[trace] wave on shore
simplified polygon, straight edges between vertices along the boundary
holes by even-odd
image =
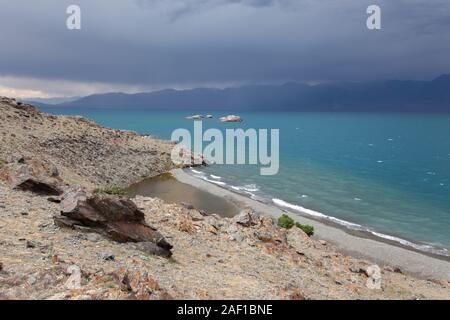
[[[340,219],[325,215],[319,212],[296,205],[292,204],[280,199],[272,199],[273,203],[274,203],[279,206],[284,207],[318,218],[327,219],[337,223],[354,229],[361,230],[362,226],[358,224],[351,223]]]

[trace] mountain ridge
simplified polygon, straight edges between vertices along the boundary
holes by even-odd
[[[250,85],[220,89],[210,88],[198,88],[186,90],[166,89],[158,91],[129,94],[120,92],[90,95],[76,100],[54,105],[54,107],[99,108],[118,108],[166,110],[212,110],[261,111],[304,111],[311,112],[315,111],[326,112],[374,112],[378,111],[393,112],[450,112],[450,74],[444,74],[430,81],[404,80],[395,80],[364,82],[350,82],[328,83],[312,85],[290,82],[279,85]]]

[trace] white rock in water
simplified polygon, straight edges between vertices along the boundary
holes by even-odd
[[[194,115],[192,116],[186,117],[186,119],[191,120],[200,120],[204,117],[201,115]]]
[[[241,122],[244,120],[240,117],[235,115],[229,115],[225,117],[221,117],[220,120],[222,122]]]

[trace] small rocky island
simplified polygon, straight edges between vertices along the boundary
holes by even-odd
[[[169,204],[157,198],[139,196],[129,199],[123,191],[129,185],[174,169],[170,156],[173,143],[142,136],[134,132],[104,128],[83,117],[57,116],[39,112],[34,106],[6,98],[0,98],[0,299],[237,299],[449,299],[450,283],[442,279],[419,279],[391,266],[381,266],[381,288],[375,289],[369,285],[373,279],[373,262],[345,255],[331,244],[309,236],[299,228],[282,228],[272,219],[259,212],[243,208],[236,217],[227,218],[201,211],[187,204]],[[79,285],[70,286],[75,275],[72,270],[79,270]]]
[[[243,122],[243,120],[240,116],[234,115],[227,115],[229,116],[221,117],[219,120],[222,122]]]

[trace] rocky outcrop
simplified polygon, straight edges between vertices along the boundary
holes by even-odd
[[[193,152],[193,151],[186,147],[182,145],[178,145],[177,148],[172,151],[174,156],[175,155],[178,159],[178,161],[176,161],[181,168],[186,167],[194,167],[207,166],[208,164],[207,160],[204,158],[203,154],[198,154]]]
[[[35,106],[18,101],[17,101],[14,99],[9,98],[5,97],[0,97],[0,103],[10,104],[8,105],[10,105],[16,109],[24,111],[30,113],[36,113],[39,111],[38,110]]]
[[[0,168],[3,161],[14,155],[31,155],[38,159],[48,159],[58,167],[60,176],[66,183],[80,185],[89,189],[113,185],[125,187],[142,180],[166,172],[175,167],[171,160],[171,152],[174,146],[172,142],[143,137],[135,132],[105,128],[101,127],[93,121],[77,116],[56,116],[37,111],[36,107],[7,98],[0,97]]]
[[[30,157],[17,156],[0,169],[0,180],[7,181],[12,188],[32,192],[43,195],[61,195],[63,191],[63,182],[59,175],[58,169],[50,162]]]
[[[67,194],[64,198],[61,204],[61,214],[54,217],[55,223],[61,227],[83,227],[91,229],[97,232],[104,233],[113,240],[121,243],[132,242],[140,243],[140,248],[147,253],[168,257],[172,255],[171,251],[172,247],[158,231],[150,226],[146,223],[144,214],[131,200],[124,198],[115,196],[99,194],[92,195],[88,194],[83,191],[74,191]]]
[[[296,250],[300,254],[304,253],[305,248],[309,248],[312,246],[312,242],[309,236],[303,231],[299,228],[295,227],[288,230],[286,236],[287,243]]]
[[[246,209],[242,211],[236,216],[232,219],[238,224],[247,227],[249,227],[257,225],[260,223],[260,218],[258,214],[252,210],[250,209]]]

